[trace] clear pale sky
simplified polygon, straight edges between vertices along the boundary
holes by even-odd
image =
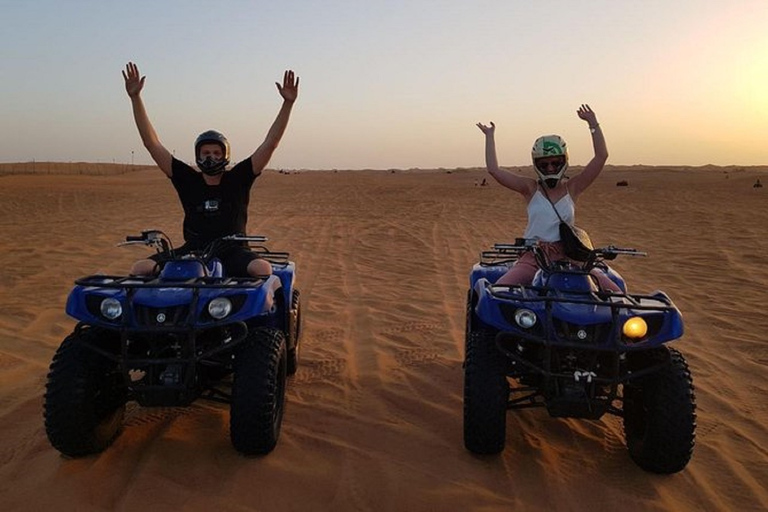
[[[0,60],[0,162],[45,161],[131,162],[150,163],[134,125],[120,70],[131,60],[147,78],[143,98],[162,143],[182,160],[192,160],[195,135],[211,127],[225,133],[232,143],[234,160],[245,158],[260,144],[282,102],[274,84],[289,67],[300,76],[300,94],[287,132],[269,167],[289,169],[444,168],[484,166],[483,137],[475,123],[495,121],[500,164],[510,166],[529,165],[532,141],[541,134],[558,133],[568,141],[572,164],[584,164],[591,157],[590,133],[575,111],[582,102],[592,105],[605,132],[612,164],[683,165],[768,165],[768,0],[478,0],[172,1],[0,0],[3,27]]]

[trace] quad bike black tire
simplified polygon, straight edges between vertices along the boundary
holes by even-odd
[[[471,332],[473,324],[473,292],[470,288],[467,293],[466,311],[465,324],[465,352],[467,347],[469,338],[469,333]]]
[[[506,378],[504,356],[495,346],[495,333],[490,330],[469,330],[467,334],[464,370],[464,443],[468,450],[477,454],[498,454],[504,449],[506,438],[506,414],[509,395],[509,384]]]
[[[300,347],[302,323],[300,296],[300,292],[298,289],[294,289],[292,294],[291,315],[293,315],[293,311],[295,311],[295,325],[293,329],[294,343],[292,347],[288,350],[287,369],[287,375],[294,375],[298,369],[300,358]],[[292,316],[290,321],[294,321]]]
[[[271,452],[276,446],[279,436],[284,412],[287,368],[287,351],[284,333],[278,329],[260,328],[252,331],[248,336],[236,349],[234,355],[232,397],[230,408],[230,431],[231,441],[235,449],[244,455],[262,455]]]
[[[663,347],[650,355],[644,364],[655,364],[669,357],[669,363],[660,370],[642,378],[636,383],[624,385],[624,428],[626,441],[630,456],[637,465],[647,471],[660,474],[669,474],[681,471],[690,461],[695,443],[696,411],[694,388],[691,373],[683,355],[676,350]]]
[[[44,420],[46,433],[52,446],[66,456],[79,457],[101,452],[109,446],[119,434],[122,429],[127,392],[123,378],[115,361],[86,347],[86,343],[105,349],[118,350],[119,340],[116,335],[100,329],[87,327],[76,330],[63,341],[53,358],[48,375],[44,400]]]

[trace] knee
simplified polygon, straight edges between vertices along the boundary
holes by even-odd
[[[148,276],[153,275],[157,273],[157,264],[155,261],[148,259],[143,259],[145,260],[140,260],[134,263],[131,269],[130,274],[136,276]]]
[[[518,261],[503,275],[493,284],[508,286],[517,285],[530,285],[532,282],[538,267],[534,265],[530,265],[525,262]]]
[[[599,285],[603,290],[608,291],[619,293],[622,292],[621,288],[605,273],[599,270],[592,270],[592,275],[596,277]]]
[[[519,277],[509,271],[503,275],[495,281],[494,285],[500,285],[509,286],[519,284]]]
[[[534,277],[527,272],[520,268],[515,269],[514,267],[501,277],[493,284],[506,286],[521,285],[529,285]]]
[[[271,264],[267,261],[263,259],[259,258],[260,259],[255,259],[250,262],[247,268],[249,276],[258,277],[268,276],[272,274],[272,268]]]

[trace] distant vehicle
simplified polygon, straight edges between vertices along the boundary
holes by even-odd
[[[519,239],[513,244],[499,244],[481,254],[480,261],[472,267],[467,303],[466,334],[466,356],[464,369],[464,442],[467,449],[477,454],[494,454],[503,451],[506,440],[506,410],[544,406],[552,417],[598,420],[606,413],[622,417],[626,442],[631,459],[645,470],[662,474],[678,472],[689,462],[694,447],[696,423],[694,387],[690,370],[683,355],[665,344],[683,336],[682,314],[664,292],[657,291],[649,295],[629,294],[622,277],[604,262],[620,255],[645,255],[639,251],[610,246],[591,250],[583,262],[549,261],[534,240]],[[502,286],[493,284],[524,251],[533,251],[541,268],[530,286]],[[624,293],[601,292],[589,270],[601,267]]]
[[[143,406],[187,406],[199,398],[230,404],[230,437],[234,448],[245,455],[266,454],[275,448],[280,433],[285,401],[286,377],[297,371],[301,330],[300,293],[295,287],[295,266],[286,252],[272,252],[262,245],[267,239],[262,236],[231,236],[216,240],[202,252],[176,257],[169,237],[153,229],[128,238],[122,245],[141,244],[153,247],[168,260],[156,277],[92,275],[78,279],[67,300],[66,312],[80,322],[59,347],[50,366],[44,400],[45,431],[52,445],[65,455],[76,457],[104,451],[121,431],[126,402],[134,400]],[[263,278],[228,278],[219,260],[210,256],[218,244],[247,244],[272,265],[273,275]]]

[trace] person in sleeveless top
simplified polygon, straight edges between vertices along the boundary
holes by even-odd
[[[566,260],[559,234],[560,218],[573,225],[575,216],[575,204],[578,198],[595,180],[603,169],[608,157],[606,142],[595,113],[586,103],[578,108],[577,115],[588,124],[592,137],[594,155],[582,172],[567,181],[563,179],[568,166],[568,153],[565,141],[559,135],[548,135],[540,137],[535,141],[532,150],[532,158],[537,179],[519,175],[500,168],[497,159],[495,143],[495,123],[488,125],[477,123],[478,128],[485,134],[485,156],[487,169],[493,178],[502,185],[524,196],[526,200],[528,223],[523,236],[527,239],[536,239],[550,261]],[[518,260],[496,283],[502,285],[531,284],[538,267],[532,252],[526,252]],[[595,269],[593,273],[602,289],[619,292],[620,288],[602,271]],[[552,205],[558,210],[556,214]]]
[[[171,154],[160,141],[148,117],[141,95],[146,77],[140,75],[137,65],[129,61],[123,73],[126,91],[131,101],[134,119],[144,146],[160,169],[170,180],[176,191],[184,211],[183,231],[185,244],[174,252],[178,255],[204,249],[211,241],[227,235],[245,234],[251,187],[266,166],[285,132],[293,105],[298,95],[299,79],[292,70],[285,71],[282,84],[275,82],[283,102],[277,116],[262,143],[251,156],[228,169],[230,161],[230,145],[225,136],[218,131],[208,130],[198,135],[194,146],[197,171]],[[220,259],[227,275],[243,277],[263,277],[272,273],[271,265],[241,243],[232,242],[221,246],[214,255]],[[136,262],[130,272],[134,275],[153,275],[164,262],[157,256]]]

